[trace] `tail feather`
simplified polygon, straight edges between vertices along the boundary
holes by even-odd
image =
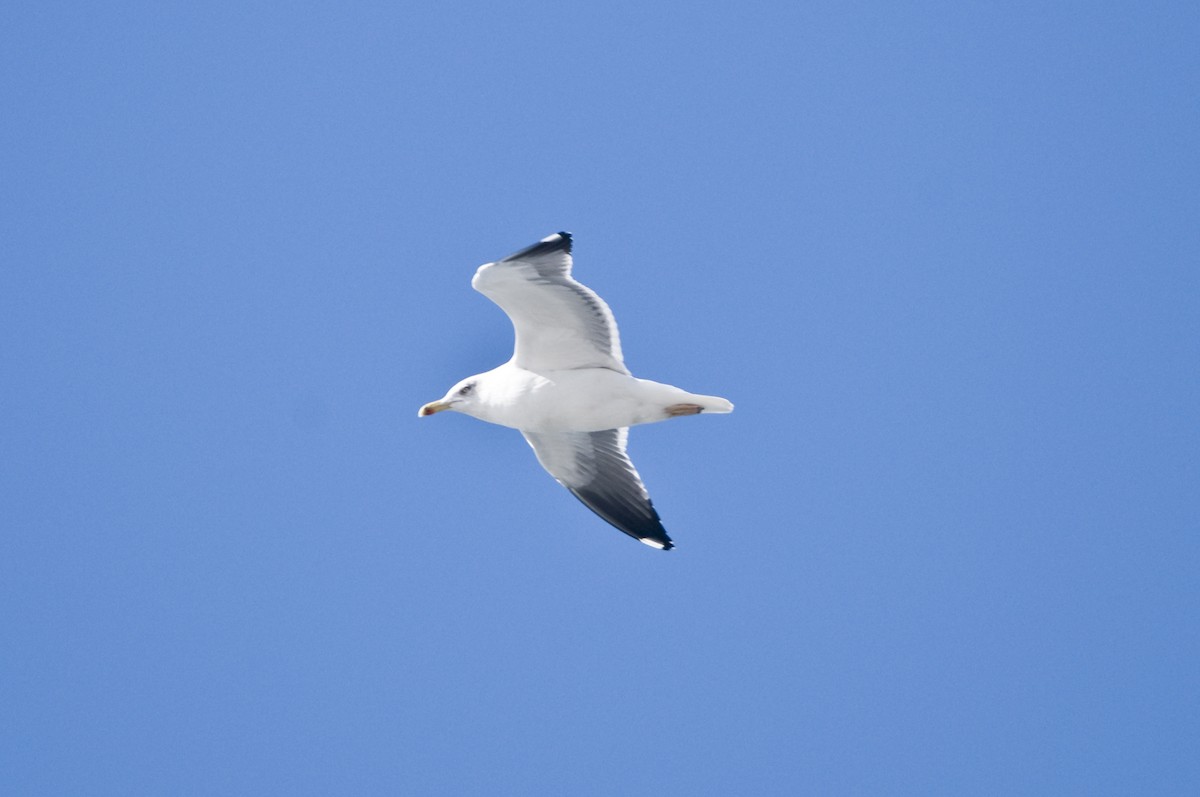
[[[733,411],[734,405],[726,399],[720,397],[692,394],[691,399],[697,404],[703,408],[703,412],[714,413],[728,413]]]

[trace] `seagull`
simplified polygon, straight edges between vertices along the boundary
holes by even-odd
[[[674,386],[633,377],[624,363],[615,318],[607,305],[596,293],[572,278],[572,235],[560,231],[501,260],[479,266],[470,284],[506,312],[516,332],[513,358],[495,369],[460,380],[441,399],[422,405],[417,414],[422,417],[449,410],[521,431],[543,468],[593,512],[624,533],[656,549],[668,550],[674,547],[626,450],[630,426],[703,413],[729,413],[734,406],[724,398],[690,393]]]

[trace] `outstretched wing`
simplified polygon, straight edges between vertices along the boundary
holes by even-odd
[[[674,547],[663,526],[638,473],[626,453],[627,428],[592,432],[537,433],[523,432],[543,468],[582,502],[602,518],[625,533],[653,547],[666,550]]]
[[[538,372],[587,368],[606,368],[622,373],[629,373],[624,365],[616,322],[609,308],[598,295],[572,278],[571,234],[559,232],[502,260],[480,266],[471,285],[501,307],[513,323],[515,334],[514,362],[519,367]]]

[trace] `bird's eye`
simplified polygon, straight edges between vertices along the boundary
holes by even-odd
[[[458,392],[458,396],[467,396],[473,391],[474,383],[463,386]]]

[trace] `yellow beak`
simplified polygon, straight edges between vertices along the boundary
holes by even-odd
[[[418,410],[418,416],[422,417],[434,414],[441,411],[449,409],[451,405],[449,402],[440,400],[425,404]]]

